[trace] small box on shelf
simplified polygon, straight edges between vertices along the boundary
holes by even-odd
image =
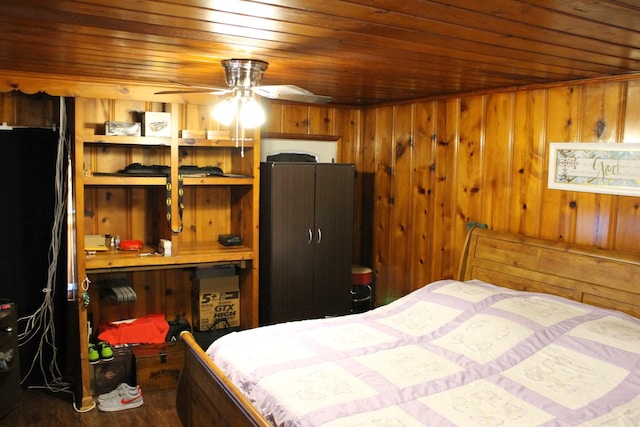
[[[171,137],[171,113],[159,112],[145,112],[143,116],[144,130],[144,136],[167,137]]]
[[[172,254],[172,244],[171,240],[165,239],[160,239],[160,240],[158,248],[158,252],[164,256],[171,256]]]
[[[180,138],[187,139],[205,139],[206,135],[205,131],[182,129],[179,134]]]
[[[112,136],[141,136],[141,124],[138,122],[130,122],[110,121],[106,121],[105,124],[105,135]]]
[[[230,137],[230,132],[227,130],[207,130],[206,133],[206,138],[210,140],[217,139],[229,139]]]

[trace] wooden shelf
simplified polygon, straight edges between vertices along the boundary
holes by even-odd
[[[167,181],[166,177],[132,176],[89,176],[84,178],[84,185],[88,186],[90,185],[121,186],[165,186]]]
[[[100,135],[92,134],[83,134],[82,137],[83,142],[89,144],[113,144],[130,145],[153,146],[171,146],[172,138],[168,137],[126,136]],[[193,138],[178,138],[178,145],[184,147],[200,147],[223,148],[237,148],[242,144],[245,149],[254,148],[254,143],[253,138],[245,138],[244,141],[237,141],[232,138],[209,139]]]
[[[146,255],[155,252],[155,247],[145,247],[138,251],[121,251],[117,250],[98,252],[94,255],[85,255],[85,263],[87,272],[93,272],[135,269],[155,269],[162,266],[169,266],[173,267],[190,266],[199,264],[244,261],[253,259],[253,252],[250,248],[243,246],[226,247],[216,242],[202,242],[198,243],[181,243],[178,255],[169,256],[155,255]]]
[[[186,138],[182,138],[178,140],[179,146],[186,147],[191,147],[232,148],[236,148],[243,144],[239,141],[237,142],[232,139],[206,139]],[[254,144],[253,140],[249,138],[245,138],[243,143],[245,149],[253,148]]]
[[[254,185],[254,177],[226,177],[210,176],[208,177],[183,177],[183,181],[184,185]]]
[[[166,177],[125,176],[90,176],[84,178],[84,185],[89,186],[164,186],[166,183]],[[231,185],[253,185],[255,178],[248,176],[237,177],[215,176],[210,176],[206,177],[183,177],[183,184],[192,186],[199,185],[216,185],[220,186]]]
[[[171,146],[172,139],[169,137],[156,137],[134,136],[117,136],[101,135],[87,134],[82,136],[83,141],[84,143],[103,144],[112,144],[158,146]]]

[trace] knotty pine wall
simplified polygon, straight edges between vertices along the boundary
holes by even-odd
[[[547,239],[636,252],[640,252],[640,198],[615,196],[547,189],[549,142],[640,142],[640,80],[635,78],[586,81],[572,84],[496,91],[355,110],[323,107],[272,106],[265,130],[271,132],[341,135],[340,161],[357,164],[357,204],[355,261],[373,267],[376,275],[378,303],[388,302],[434,280],[455,277],[469,222],[484,223],[491,229],[514,232]]]
[[[636,252],[640,252],[640,198],[551,190],[547,189],[549,142],[640,142],[640,80],[593,80],[577,84],[501,91],[365,109],[363,121],[364,128],[359,173],[371,176],[371,188],[364,188],[363,211],[372,213],[372,253],[362,253],[363,258],[372,264],[377,275],[379,303],[393,299],[431,281],[455,276],[469,221],[487,224],[490,229],[515,232],[548,239]]]
[[[634,197],[601,195],[547,189],[547,157],[550,142],[640,142],[640,77],[634,76],[470,94],[360,109],[337,106],[301,106],[273,103],[267,105],[268,122],[263,126],[263,133],[300,136],[332,136],[339,141],[339,161],[356,163],[356,193],[354,261],[372,267],[376,274],[378,303],[387,302],[431,281],[455,276],[468,221],[487,224],[492,229],[516,232],[537,237],[636,252],[640,252],[640,198]],[[16,102],[10,94],[0,95],[0,117],[11,124],[12,118],[24,116],[29,102]]]

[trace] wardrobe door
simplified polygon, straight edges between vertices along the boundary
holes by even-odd
[[[260,316],[262,324],[271,323],[307,318],[313,315],[314,302],[312,298],[314,251],[314,192],[315,170],[314,165],[283,163],[262,163],[261,174],[264,178],[261,190],[261,245]]]
[[[346,314],[350,311],[350,298],[353,226],[353,213],[355,170],[352,164],[317,164],[316,168],[315,191],[315,252],[314,265],[315,279],[313,293],[313,298],[318,316]]]

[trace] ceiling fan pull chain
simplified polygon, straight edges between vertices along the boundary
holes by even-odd
[[[241,157],[244,158],[244,148],[245,134],[245,130],[243,125],[241,128],[241,153]]]

